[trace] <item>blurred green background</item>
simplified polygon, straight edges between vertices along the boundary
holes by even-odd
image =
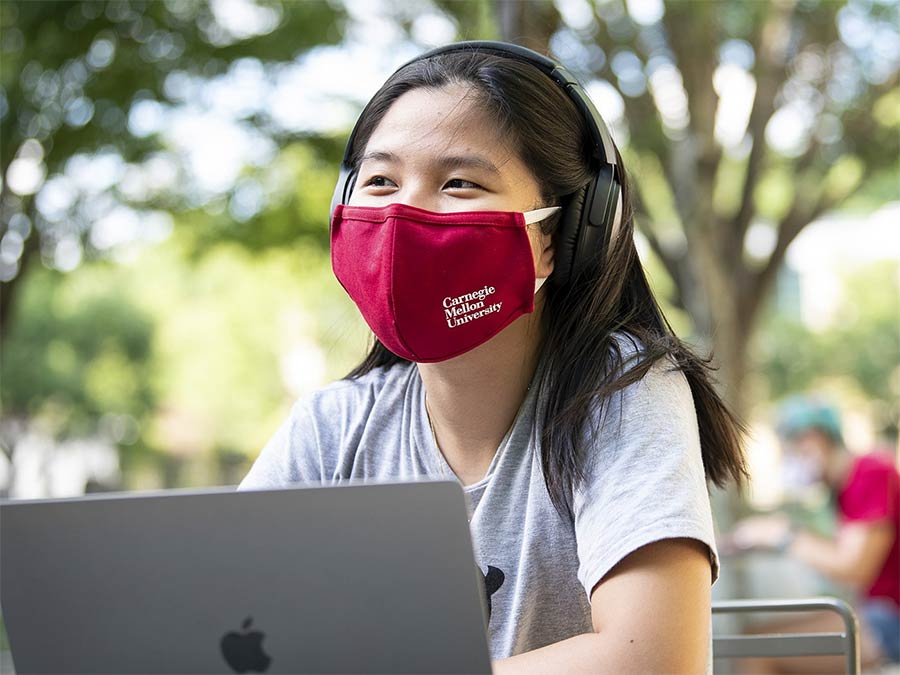
[[[369,333],[330,272],[327,235],[329,201],[346,135],[362,105],[398,65],[428,47],[458,39],[507,39],[555,55],[582,79],[611,128],[638,189],[637,245],[674,327],[702,351],[715,351],[723,394],[752,425],[753,498],[760,504],[778,497],[771,479],[778,458],[767,426],[774,403],[794,391],[823,391],[843,407],[850,443],[864,450],[878,444],[896,452],[900,391],[900,11],[896,2],[740,2],[433,0],[210,0],[0,2],[0,217],[2,407],[0,414],[0,496],[67,496],[93,491],[237,483],[298,395],[346,373],[363,355]]]

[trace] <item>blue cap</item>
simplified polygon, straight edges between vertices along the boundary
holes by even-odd
[[[809,430],[815,429],[823,432],[839,445],[844,446],[840,416],[836,407],[827,402],[817,398],[802,396],[794,396],[783,402],[779,407],[777,429],[778,433],[782,436],[789,439]]]

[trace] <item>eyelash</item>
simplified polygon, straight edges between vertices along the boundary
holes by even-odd
[[[460,183],[465,185],[459,185],[453,186],[449,189],[472,189],[483,190],[484,188],[478,184],[464,179],[456,178],[447,181],[444,187],[450,187],[450,183]],[[393,184],[394,183],[390,179],[380,175],[376,175],[369,178],[364,185],[379,188],[391,187],[385,183],[379,184],[375,183],[383,181]]]
[[[376,185],[376,181],[389,181],[392,183],[394,182],[383,176],[377,175],[373,176],[366,181],[365,186],[371,186],[379,188],[390,187],[386,184]]]
[[[475,189],[484,190],[481,186],[474,182],[463,179],[457,179],[450,179],[445,186],[446,188],[451,183],[464,183],[468,185],[464,186],[460,186],[453,189]]]

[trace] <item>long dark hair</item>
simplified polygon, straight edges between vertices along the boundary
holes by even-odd
[[[697,413],[703,462],[707,479],[722,488],[732,478],[740,486],[748,475],[740,442],[745,429],[713,388],[711,358],[699,358],[674,333],[651,292],[633,242],[633,212],[628,177],[623,168],[621,175],[623,205],[620,229],[605,259],[587,267],[566,283],[555,283],[553,274],[547,279],[542,319],[544,368],[539,390],[543,423],[541,439],[542,472],[553,504],[562,513],[572,513],[572,488],[585,477],[589,448],[584,439],[593,431],[606,403],[614,393],[641,379],[658,359],[668,357],[687,378]],[[456,83],[471,85],[476,100],[490,113],[537,178],[545,204],[564,204],[590,180],[589,135],[579,111],[558,85],[532,65],[516,58],[486,52],[451,52],[416,61],[395,73],[374,96],[363,112],[349,156],[352,167],[357,167],[371,134],[395,100],[412,88],[437,88]],[[375,368],[405,362],[376,340],[366,357],[346,378],[357,378]],[[627,362],[614,332],[629,336],[636,346]],[[545,233],[556,233],[559,218],[544,221]],[[624,165],[616,149],[620,169]]]

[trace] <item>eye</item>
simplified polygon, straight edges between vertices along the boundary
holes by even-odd
[[[483,190],[482,186],[468,180],[456,178],[457,179],[451,179],[444,185],[444,189],[468,189]]]
[[[362,186],[366,187],[383,188],[396,187],[396,184],[388,178],[379,175],[375,175],[366,180]]]

